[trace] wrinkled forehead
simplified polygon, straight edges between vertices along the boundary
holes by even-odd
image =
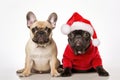
[[[47,21],[36,21],[36,23],[35,21],[31,27],[32,28],[36,27],[39,28],[44,28],[49,27],[47,28],[52,28],[52,25]]]
[[[72,32],[72,33],[78,35],[86,33],[90,35],[90,33],[86,31],[82,30],[75,30],[73,31]]]

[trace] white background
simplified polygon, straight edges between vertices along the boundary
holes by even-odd
[[[26,25],[26,15],[28,11],[33,11],[36,15],[38,20],[47,20],[48,17],[50,13],[55,12],[58,14],[58,19],[56,27],[53,32],[53,37],[57,45],[58,49],[58,57],[61,62],[64,50],[67,44],[67,36],[62,34],[60,30],[62,24],[65,24],[70,17],[71,17],[74,12],[78,12],[79,13],[85,18],[89,20],[90,20],[96,31],[99,39],[100,39],[101,43],[99,47],[100,53],[103,60],[104,67],[108,70],[112,77],[108,78],[112,80],[114,80],[111,78],[118,78],[118,72],[120,72],[120,46],[119,48],[120,42],[120,1],[118,0],[3,0],[1,1],[0,2],[0,80],[13,80],[17,78],[15,71],[20,68],[24,68],[25,52],[25,47],[26,43],[29,38],[29,30]]]

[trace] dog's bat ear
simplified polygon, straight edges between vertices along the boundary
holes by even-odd
[[[57,19],[58,18],[56,13],[51,13],[50,16],[49,16],[47,21],[52,24],[53,29],[54,29],[56,25]]]
[[[35,14],[33,12],[29,11],[26,16],[27,21],[27,25],[29,29],[31,25],[36,21],[37,21]]]

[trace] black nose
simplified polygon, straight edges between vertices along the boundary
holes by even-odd
[[[44,31],[40,31],[39,34],[41,35],[45,33]]]
[[[76,36],[75,40],[76,46],[81,46],[82,42],[82,38],[79,34],[78,36]]]

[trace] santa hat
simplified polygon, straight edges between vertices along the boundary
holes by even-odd
[[[76,12],[72,15],[72,16],[67,22],[66,24],[62,25],[61,30],[62,33],[66,35],[67,35],[71,32],[75,30],[82,30],[86,31],[90,33],[92,37],[93,38],[92,43],[94,46],[98,46],[100,43],[99,39],[97,39],[97,35],[94,28],[93,27],[90,22],[90,21],[84,18],[79,14]]]

